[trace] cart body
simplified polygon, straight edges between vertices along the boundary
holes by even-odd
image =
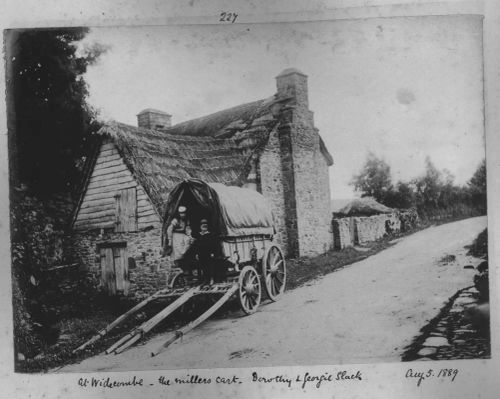
[[[252,313],[257,309],[261,298],[261,286],[265,287],[268,297],[273,301],[278,299],[285,289],[286,275],[285,260],[282,252],[275,240],[275,231],[271,209],[266,199],[257,191],[239,187],[228,186],[218,183],[206,183],[197,179],[190,179],[180,183],[171,191],[164,216],[163,237],[163,244],[166,249],[170,244],[166,232],[168,227],[177,214],[178,207],[187,207],[187,219],[195,238],[199,232],[199,221],[207,218],[212,233],[219,239],[223,260],[229,265],[227,276],[228,284],[238,280],[240,301],[245,312]],[[169,285],[174,288],[195,283],[187,280],[180,270],[173,269],[169,279]]]

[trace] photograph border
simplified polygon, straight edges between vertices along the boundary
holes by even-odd
[[[78,373],[29,375],[13,373],[12,322],[12,290],[10,280],[10,254],[9,217],[6,104],[4,95],[0,100],[0,124],[2,133],[0,185],[5,188],[0,195],[1,226],[0,231],[0,253],[9,267],[3,268],[0,280],[1,310],[3,318],[0,368],[6,395],[42,397],[42,393],[49,397],[113,397],[144,394],[152,397],[189,396],[252,397],[256,396],[319,397],[353,397],[360,396],[379,397],[442,397],[446,395],[457,397],[469,397],[471,393],[481,394],[485,397],[493,397],[500,384],[496,375],[500,365],[497,359],[500,352],[498,341],[500,327],[498,313],[499,302],[497,264],[500,254],[498,244],[499,207],[495,203],[500,191],[500,167],[497,155],[500,145],[500,112],[500,80],[497,72],[500,68],[500,5],[493,0],[477,1],[451,1],[411,3],[384,1],[326,1],[295,3],[276,2],[269,6],[265,1],[237,2],[222,2],[211,6],[181,5],[170,2],[148,1],[139,5],[127,0],[120,3],[124,6],[119,10],[111,0],[76,6],[70,1],[45,2],[27,1],[21,9],[19,4],[9,0],[0,23],[2,29],[68,26],[174,25],[199,24],[219,24],[218,17],[221,11],[234,9],[239,15],[238,23],[312,22],[326,20],[435,15],[483,15],[483,48],[487,176],[491,309],[491,359],[432,362],[418,362],[385,364],[276,367],[268,368],[159,371],[114,373]],[[78,382],[83,378],[121,378],[134,376],[155,381],[165,375],[182,377],[195,371],[204,376],[217,376],[240,375],[244,383],[236,386],[224,385],[170,387],[166,389],[160,386],[130,387],[126,390],[101,388],[89,390]],[[252,372],[261,370],[268,375],[290,375],[321,374],[346,369],[353,371],[360,370],[365,377],[362,381],[320,387],[288,388],[281,383],[265,384],[252,382]],[[409,368],[424,370],[443,367],[460,369],[461,377],[452,383],[432,380],[419,386],[404,376]],[[5,94],[5,78],[0,80],[0,89]],[[5,77],[5,63],[1,64],[0,73]]]

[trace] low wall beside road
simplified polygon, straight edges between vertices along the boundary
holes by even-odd
[[[377,240],[388,234],[401,231],[403,227],[401,223],[408,219],[408,212],[395,212],[388,214],[382,214],[370,216],[346,217],[333,219],[333,223],[334,245],[336,249],[340,249]]]

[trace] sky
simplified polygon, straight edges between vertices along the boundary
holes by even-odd
[[[90,89],[89,102],[100,111],[101,117],[136,125],[136,113],[146,108],[156,108],[172,114],[173,124],[248,102],[269,97],[276,92],[275,78],[284,68],[295,67],[308,75],[309,93],[309,107],[314,113],[314,122],[336,163],[330,168],[330,183],[332,198],[351,198],[358,195],[349,184],[353,175],[359,172],[369,150],[384,159],[391,167],[393,181],[408,180],[423,174],[425,157],[429,155],[438,169],[447,169],[455,176],[457,184],[464,184],[470,178],[485,155],[483,112],[482,30],[480,18],[472,16],[434,16],[430,17],[404,17],[291,23],[93,28],[82,45],[98,42],[110,47],[97,64],[89,68],[85,77]]]

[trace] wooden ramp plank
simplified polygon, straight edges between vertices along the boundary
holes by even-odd
[[[78,352],[84,349],[109,333],[113,329],[124,321],[133,314],[145,306],[152,301],[158,298],[164,293],[168,292],[170,290],[167,288],[159,291],[149,297],[145,299],[129,310],[120,316],[100,331],[89,340],[80,346],[78,348],[74,349],[72,353]]]
[[[151,353],[151,356],[156,356],[162,352],[170,345],[178,339],[193,329],[204,321],[216,312],[222,305],[228,301],[231,297],[238,289],[238,285],[236,283],[229,287],[229,288],[223,296],[211,307],[204,313],[199,317],[181,329],[176,331],[173,337],[168,340],[155,351]],[[219,292],[223,290],[220,288]]]
[[[197,286],[190,289],[161,311],[140,326],[129,333],[105,351],[108,353],[115,352],[116,354],[120,353],[132,345],[163,320],[194,296],[199,291],[200,287]]]

